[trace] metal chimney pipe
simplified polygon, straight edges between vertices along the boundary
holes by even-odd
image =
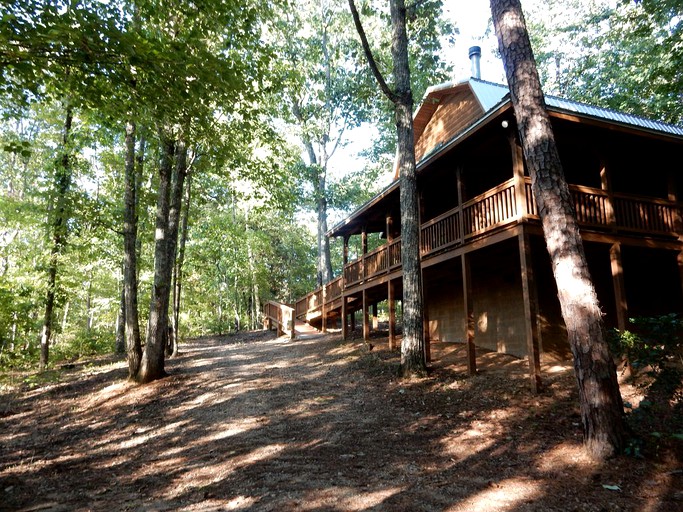
[[[478,46],[473,46],[469,48],[469,57],[471,61],[471,74],[472,78],[479,79],[481,78],[480,66],[481,52],[481,48]]]

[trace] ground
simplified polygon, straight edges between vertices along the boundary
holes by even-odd
[[[544,389],[538,396],[530,393],[525,361],[494,353],[478,352],[479,374],[468,377],[461,345],[435,345],[433,370],[426,376],[402,380],[397,374],[398,353],[387,350],[385,340],[374,339],[372,348],[358,340],[343,342],[338,335],[312,336],[291,341],[264,330],[227,337],[201,338],[181,346],[181,356],[167,362],[168,377],[143,387],[127,382],[125,360],[98,360],[70,365],[55,372],[56,382],[42,383],[35,377],[14,375],[15,382],[0,393],[0,509],[31,511],[166,511],[512,511],[683,511],[682,425],[680,381],[659,394],[622,382],[622,393],[632,409],[630,422],[642,439],[629,446],[629,454],[598,465],[584,455],[572,367],[560,362],[544,362]]]

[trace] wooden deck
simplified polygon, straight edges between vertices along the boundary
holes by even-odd
[[[462,251],[455,251],[477,241],[482,241],[509,228],[523,223],[540,227],[540,220],[532,191],[530,178],[526,177],[523,181],[513,178],[422,224],[421,229],[420,254],[423,266],[430,265],[430,259],[442,260],[458,256]],[[576,215],[584,236],[592,240],[613,240],[622,237],[657,239],[662,243],[678,243],[681,226],[681,207],[677,202],[661,199],[613,193],[600,189],[570,184]],[[401,242],[399,237],[345,265],[341,276],[297,301],[295,305],[295,317],[308,322],[315,322],[341,311],[342,297],[357,293],[374,281],[383,282],[381,278],[401,271]]]

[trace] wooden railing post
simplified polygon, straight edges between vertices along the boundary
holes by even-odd
[[[463,207],[464,191],[463,170],[460,165],[456,170],[457,189],[458,211],[459,209],[458,222],[458,226],[460,241],[463,244],[465,239],[464,222],[464,211]]]
[[[614,199],[612,191],[611,178],[608,165],[607,165],[606,161],[600,161],[600,169],[601,189],[606,192],[605,205],[605,213],[608,224],[614,230],[616,230],[617,222],[614,206]]]
[[[515,196],[516,216],[521,222],[527,214],[527,204],[526,185],[524,177],[524,167],[523,152],[521,147],[518,143],[514,131],[511,131],[508,136],[508,140],[511,148]]]

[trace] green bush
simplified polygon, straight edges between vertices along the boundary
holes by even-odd
[[[611,331],[609,336],[610,348],[615,356],[625,358],[630,366],[635,370],[648,367],[650,372],[659,373],[669,365],[680,362],[682,347],[681,334],[683,330],[683,321],[674,313],[655,317],[641,317],[629,319],[633,329],[621,331],[615,329]]]

